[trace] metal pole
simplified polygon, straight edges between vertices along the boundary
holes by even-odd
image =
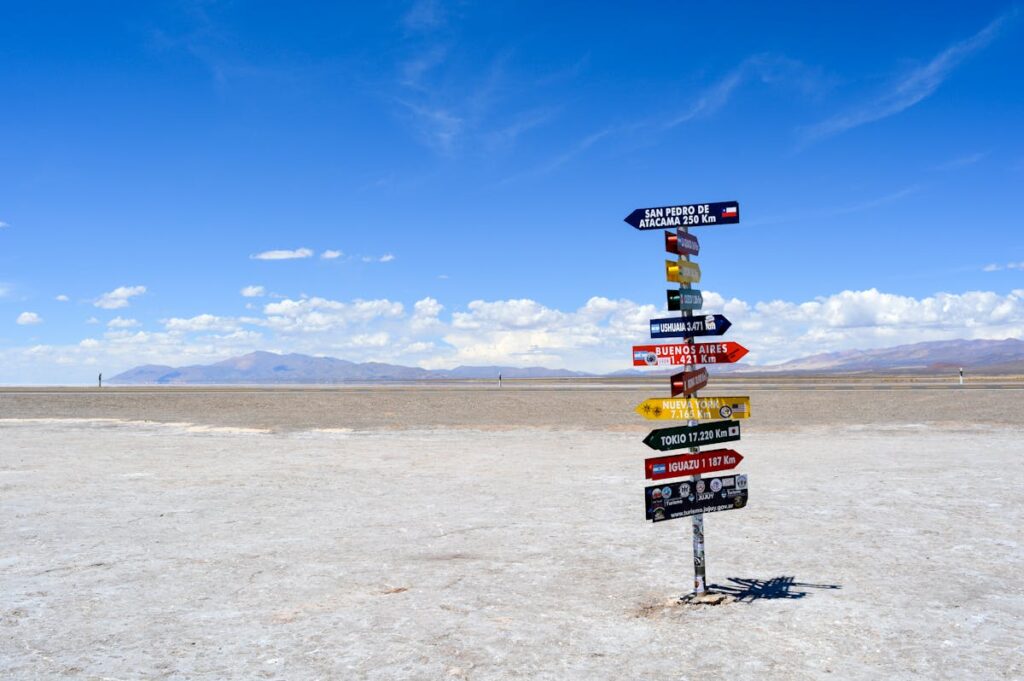
[[[692,516],[694,579],[694,594],[702,594],[706,592],[706,570],[704,544],[704,524],[703,513]],[[682,300],[684,291],[692,288],[690,283],[680,283],[680,296]],[[691,477],[691,483],[696,495],[696,485],[702,477],[698,474]],[[696,364],[686,364],[683,370],[688,372],[696,369]],[[692,311],[687,309],[682,311],[682,316],[686,318],[692,317]],[[694,336],[689,336],[685,343],[691,346],[695,344]],[[691,454],[699,453],[700,446],[690,447]],[[690,261],[690,255],[678,257],[680,261]],[[689,426],[696,426],[699,422],[691,419],[687,422]],[[683,234],[688,234],[688,228],[682,227]],[[695,391],[690,397],[698,397]]]

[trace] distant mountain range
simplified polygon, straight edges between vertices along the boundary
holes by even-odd
[[[328,384],[354,382],[474,379],[494,379],[500,374],[505,378],[555,378],[594,377],[598,374],[540,367],[462,366],[448,370],[433,370],[374,362],[358,363],[336,358],[264,352],[255,352],[212,364],[177,367],[158,365],[139,366],[109,379],[108,383],[129,384]],[[857,350],[820,354],[770,366],[722,365],[712,368],[713,372],[733,375],[809,375],[910,374],[951,373],[963,367],[967,373],[1024,374],[1024,342],[1015,338],[1000,341],[978,340],[935,341],[864,351]],[[624,370],[607,376],[651,376],[651,371]],[[672,373],[663,368],[659,373]]]
[[[449,370],[433,370],[374,362],[358,363],[330,357],[316,357],[300,354],[280,354],[258,351],[212,364],[175,367],[160,365],[145,365],[134,368],[109,379],[108,383],[127,384],[326,384],[352,382],[439,380],[495,378],[500,374],[505,378],[559,378],[592,376],[582,372],[531,367],[523,368],[496,366],[459,367]]]
[[[998,340],[959,340],[926,342],[865,351],[857,350],[818,354],[776,365],[754,368],[750,370],[762,373],[934,373],[956,371],[962,367],[966,372],[1007,373],[1024,373],[1024,341],[1016,339]]]

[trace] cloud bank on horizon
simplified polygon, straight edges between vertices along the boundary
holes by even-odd
[[[315,297],[283,298],[263,305],[258,314],[230,316],[202,313],[186,318],[170,317],[147,329],[138,320],[114,317],[102,333],[91,334],[76,343],[0,349],[0,382],[82,383],[89,380],[92,367],[110,375],[141,364],[181,365],[211,362],[257,350],[333,356],[360,362],[375,361],[434,369],[468,365],[542,366],[603,373],[630,368],[630,344],[648,344],[647,320],[665,315],[659,306],[594,296],[573,310],[558,310],[529,299],[474,301],[447,314],[444,304],[428,296],[410,306],[386,299],[342,301]],[[752,302],[704,291],[705,308],[724,313],[734,325],[724,339],[738,341],[751,351],[744,363],[754,366],[778,363],[818,353],[852,349],[867,349],[932,340],[1024,338],[1024,288],[1000,296],[991,292],[941,293],[920,299],[870,290],[848,291],[799,302],[781,300]],[[18,323],[38,323],[36,318]]]

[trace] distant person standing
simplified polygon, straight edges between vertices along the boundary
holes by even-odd
[[[98,380],[98,387],[101,388],[102,388],[102,373],[99,373]]]
[[[962,366],[959,370],[959,384],[963,386],[964,381],[963,374],[963,369]]]
[[[502,383],[502,376],[500,372],[499,371],[498,378],[498,386],[500,390]]]

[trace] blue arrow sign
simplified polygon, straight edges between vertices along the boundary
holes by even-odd
[[[723,335],[732,324],[722,315],[715,314],[691,317],[676,317],[650,320],[650,334],[652,338],[683,337],[718,335]]]

